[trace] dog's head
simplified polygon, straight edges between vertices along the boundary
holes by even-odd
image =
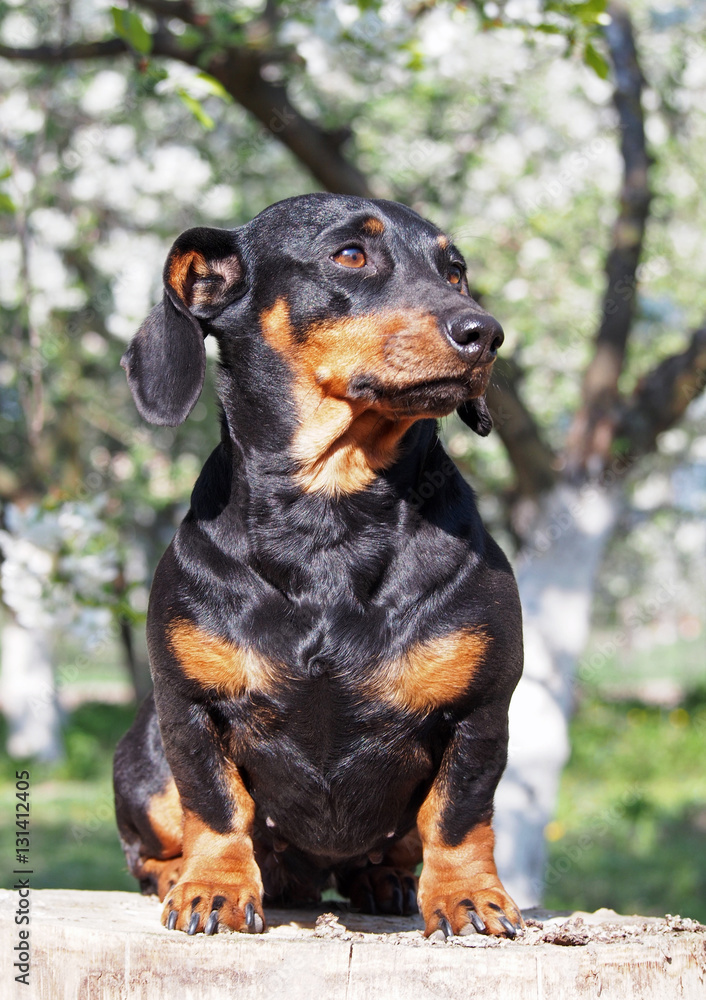
[[[470,297],[462,255],[446,235],[411,210],[394,202],[319,194],[280,201],[237,230],[194,228],[181,235],[170,251],[164,269],[164,296],[134,337],[122,361],[140,413],[153,423],[174,425],[184,421],[200,394],[205,372],[204,336],[211,333],[219,339],[222,367],[232,384],[248,384],[247,396],[261,411],[289,404],[310,439],[321,432],[311,429],[312,419],[348,427],[355,420],[359,433],[382,424],[404,428],[419,418],[444,416],[457,408],[465,422],[483,436],[493,427],[484,397],[496,353],[504,338],[501,326]],[[221,379],[221,395],[228,395],[228,386]]]

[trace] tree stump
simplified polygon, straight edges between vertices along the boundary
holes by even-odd
[[[602,1000],[670,1000],[674,997],[703,1000],[706,995],[706,927],[685,918],[622,917],[607,909],[596,913],[552,914],[542,911],[525,911],[528,928],[515,942],[475,934],[438,943],[424,940],[419,918],[373,917],[351,913],[334,902],[316,910],[266,910],[268,930],[262,935],[220,933],[212,937],[169,932],[161,926],[159,901],[132,893],[34,889],[31,894],[29,987],[14,981],[20,968],[22,926],[14,923],[19,893],[4,889],[0,893],[0,966],[4,997],[29,997],[33,1000],[179,1000],[286,1000],[435,1000],[464,997],[476,1000],[566,1000],[598,997]]]

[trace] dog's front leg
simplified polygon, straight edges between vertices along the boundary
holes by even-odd
[[[493,855],[494,839],[491,823],[493,796],[506,762],[507,745],[506,708],[491,704],[477,710],[458,724],[455,734],[444,755],[440,769],[418,813],[418,826],[423,848],[423,866],[419,884],[419,905],[425,921],[425,935],[450,936],[474,931],[514,937],[523,924],[521,914],[499,879]]]
[[[258,932],[264,929],[262,902],[263,887],[260,871],[254,857],[252,834],[255,806],[236,765],[225,754],[216,729],[205,707],[182,696],[170,685],[165,692],[156,684],[161,731],[166,753],[180,795],[184,816],[182,865],[179,880],[165,895],[162,922],[170,929],[184,930],[188,933],[214,933],[219,924],[240,931]]]

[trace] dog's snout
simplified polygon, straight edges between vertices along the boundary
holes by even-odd
[[[480,355],[478,360],[493,360],[504,340],[504,333],[500,324],[494,317],[487,313],[482,312],[469,315],[458,315],[446,323],[446,329],[447,335],[452,344],[466,353],[476,353]]]

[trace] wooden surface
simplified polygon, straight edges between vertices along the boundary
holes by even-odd
[[[423,939],[418,919],[364,916],[345,912],[266,910],[269,927],[264,935],[222,934],[207,938],[166,931],[159,923],[160,903],[131,893],[33,889],[31,897],[31,967],[29,988],[14,982],[16,892],[0,890],[0,980],[3,998],[25,997],[40,1000],[237,1000],[425,1000],[472,998],[478,1000],[570,1000],[577,998],[660,1000],[706,998],[706,929],[690,920],[618,917],[613,911],[557,916],[530,910],[524,913],[535,921],[515,942],[474,935],[434,944]]]

